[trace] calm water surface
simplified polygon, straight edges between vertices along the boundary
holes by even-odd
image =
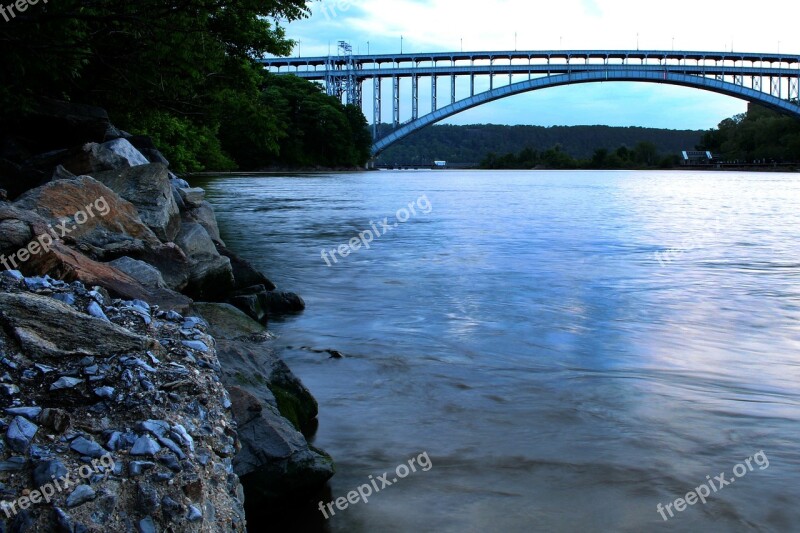
[[[315,443],[337,458],[338,473],[330,483],[337,498],[380,475],[426,451],[434,465],[333,516],[329,527],[335,532],[720,531],[800,531],[800,174],[656,172],[385,172],[254,178],[220,178],[203,182],[219,215],[226,243],[266,271],[280,287],[301,293],[309,306],[303,315],[272,324],[276,347],[321,403],[320,429]],[[729,479],[734,466],[762,450],[769,461],[708,498],[665,522],[656,510],[724,471]],[[432,206],[362,249],[328,267],[320,256],[388,217],[424,195]],[[339,361],[311,350],[337,349],[346,356]]]

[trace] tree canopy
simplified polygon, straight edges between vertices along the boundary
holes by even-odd
[[[264,54],[287,55],[294,45],[281,24],[307,16],[306,0],[135,0],[60,0],[34,5],[7,23],[0,24],[0,117],[27,112],[42,96],[106,107],[116,125],[127,131],[151,135],[178,170],[253,168],[275,164],[361,164],[365,158],[363,146],[355,149],[351,146],[364,135],[358,128],[362,121],[337,100],[328,98],[313,84],[296,80],[284,82],[271,79],[254,60]],[[281,107],[280,91],[298,92],[309,100],[301,116]],[[292,137],[296,135],[316,138],[315,155],[289,156],[296,147]],[[350,125],[333,138],[325,136],[336,126]],[[288,103],[299,96],[286,94]],[[337,142],[346,147],[337,153]],[[283,121],[289,116],[295,120],[290,124]],[[314,158],[325,153],[324,160]]]

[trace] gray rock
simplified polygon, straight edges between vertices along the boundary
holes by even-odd
[[[138,429],[149,432],[156,437],[163,437],[167,435],[170,429],[170,424],[167,422],[159,420],[147,420],[139,424]]]
[[[137,523],[137,531],[140,533],[157,533],[156,526],[152,518],[148,516]]]
[[[189,522],[195,522],[199,521],[203,519],[203,513],[199,508],[194,505],[189,505],[188,508],[187,517],[186,517]]]
[[[130,452],[130,455],[141,456],[153,456],[161,450],[161,446],[149,436],[140,436],[134,444]]]
[[[127,140],[123,138],[119,138],[102,144],[100,145],[101,149],[107,150],[125,159],[130,167],[148,164],[149,162],[147,158],[140,152]]]
[[[18,386],[11,384],[4,383],[0,385],[0,395],[7,397],[12,397],[19,394],[20,390]]]
[[[22,471],[26,467],[27,461],[25,457],[13,456],[4,461],[0,461],[0,472],[15,472]]]
[[[88,485],[80,485],[70,494],[66,501],[67,508],[73,508],[93,500],[96,498],[96,492]]]
[[[87,311],[91,316],[110,322],[110,321],[103,310],[97,302],[93,301],[88,305]]]
[[[132,277],[146,287],[166,289],[167,285],[158,269],[144,262],[126,256],[111,261],[109,264]]]
[[[201,188],[179,188],[178,190],[182,199],[188,208],[197,208],[202,204],[205,198],[205,190]]]
[[[94,393],[99,397],[105,399],[109,399],[113,398],[115,390],[113,387],[108,386],[99,387],[94,389]]]
[[[23,281],[24,277],[19,270],[8,270],[0,272],[0,277],[11,280],[16,281]]]
[[[75,174],[71,173],[62,165],[58,165],[54,170],[50,181],[63,180],[70,180],[76,178]]]
[[[183,223],[180,230],[174,242],[183,250],[189,261],[189,282],[186,289],[187,294],[197,299],[216,299],[234,287],[234,279],[230,260],[219,255],[213,241],[206,230],[199,223]]]
[[[334,473],[333,463],[330,457],[310,447],[302,434],[294,428],[290,422],[279,414],[275,408],[261,403],[256,397],[240,388],[228,386],[242,447],[234,459],[234,468],[244,487],[251,505],[264,505],[286,493],[294,491],[313,492],[320,489]]]
[[[286,291],[277,291],[267,292],[267,302],[270,316],[274,316],[300,312],[305,309],[305,302],[300,296],[294,293]]]
[[[23,416],[32,421],[36,419],[42,411],[42,407],[16,407],[14,408],[9,408],[5,409],[5,412],[12,415],[18,415]]]
[[[25,247],[33,238],[33,232],[29,224],[21,220],[12,219],[0,220],[0,250],[7,251],[11,253],[15,252],[21,248]]]
[[[154,343],[146,338],[132,333],[121,327],[81,313],[70,307],[51,298],[30,294],[18,294],[0,293],[0,323],[13,331],[25,352],[33,357],[60,357],[72,355],[86,355],[101,354],[106,357],[115,354],[149,349]]]
[[[209,333],[218,340],[232,340],[249,336],[266,334],[266,328],[238,309],[229,304],[207,303],[194,303],[192,311],[202,316],[209,324]]]
[[[60,378],[51,385],[49,391],[71,389],[76,387],[84,382],[84,380],[80,378],[66,377],[66,376]]]
[[[139,476],[143,474],[145,470],[149,470],[155,467],[156,465],[155,463],[146,461],[132,461],[128,464],[130,476],[134,477]]]
[[[9,448],[19,453],[23,453],[27,451],[32,441],[38,430],[38,426],[25,418],[20,416],[16,416],[9,425],[6,435],[6,438]]]
[[[164,242],[170,242],[174,240],[180,227],[180,214],[179,209],[173,197],[166,167],[161,164],[148,164],[125,169],[120,171],[99,173],[94,175],[95,179],[99,180],[137,208],[143,222]]]
[[[70,306],[74,306],[76,302],[75,296],[71,293],[58,293],[51,296],[54,297],[53,298],[66,304]]]
[[[186,207],[183,217],[183,220],[187,222],[195,222],[201,225],[206,230],[213,241],[217,244],[224,246],[224,243],[221,238],[219,228],[214,209],[209,202],[204,201],[195,207]]]
[[[191,341],[185,340],[181,342],[184,346],[193,350],[203,352],[207,352],[209,349],[207,345],[201,341]]]
[[[99,458],[105,455],[107,451],[97,443],[83,437],[79,437],[71,442],[70,448],[74,451],[84,456],[95,458]]]
[[[56,515],[56,520],[58,528],[56,533],[74,533],[75,529],[71,517],[67,513],[58,507],[53,507]]]

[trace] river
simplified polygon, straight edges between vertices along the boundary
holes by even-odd
[[[309,305],[305,314],[272,323],[273,345],[320,402],[320,428],[314,444],[334,455],[339,473],[331,480],[332,498],[341,497],[387,472],[391,485],[333,515],[328,526],[333,532],[724,531],[800,531],[800,213],[800,174],[725,172],[389,171],[383,172],[216,178],[201,181],[218,214],[227,244],[264,271],[279,287],[300,293]],[[428,466],[399,479],[397,466],[428,456]],[[711,495],[680,510],[688,492]],[[345,356],[336,360],[320,350],[336,350]]]

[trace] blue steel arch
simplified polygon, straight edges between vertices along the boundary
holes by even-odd
[[[642,70],[630,69],[620,70],[608,69],[546,76],[523,81],[497,88],[469,97],[436,110],[415,120],[410,121],[374,143],[372,150],[374,157],[393,144],[423,128],[464,111],[493,101],[531,91],[572,84],[611,81],[644,82],[677,85],[705,90],[741,99],[755,102],[775,110],[800,118],[800,105],[756,90],[729,82],[703,76],[672,73],[667,70]]]

